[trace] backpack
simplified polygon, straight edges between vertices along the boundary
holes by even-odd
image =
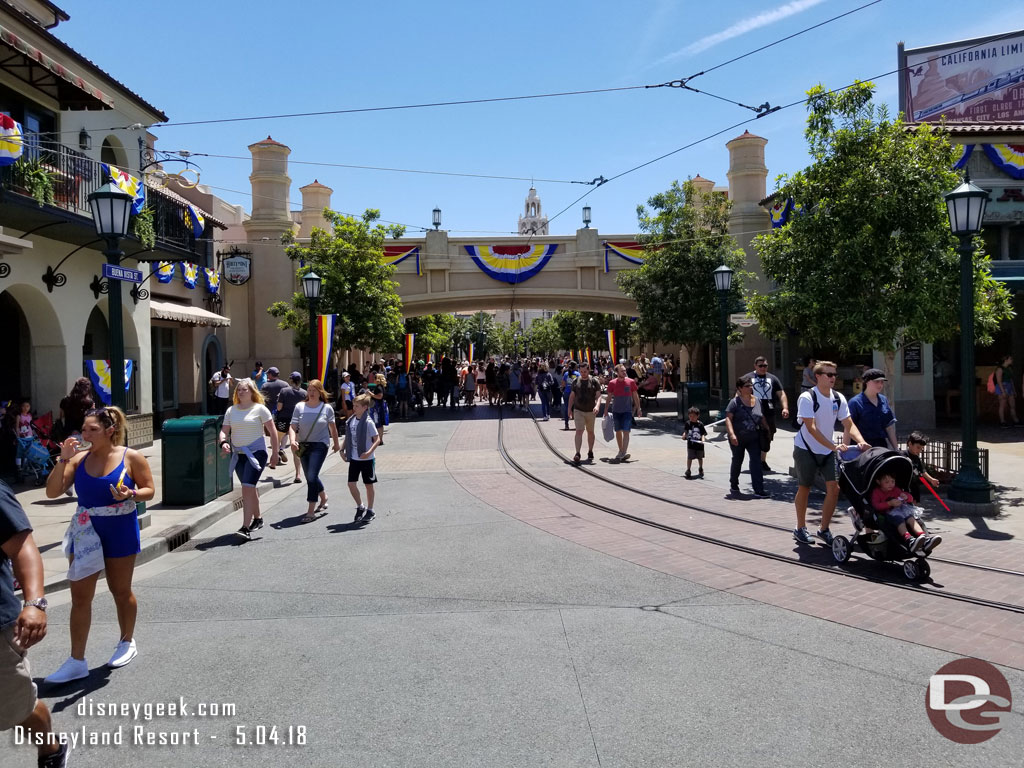
[[[987,381],[987,391],[991,394],[995,394],[996,390],[995,373],[994,369]]]

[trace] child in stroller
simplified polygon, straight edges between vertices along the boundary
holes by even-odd
[[[899,521],[886,512],[876,511],[872,505],[872,497],[882,475],[889,475],[893,482],[890,493],[896,489],[907,493],[913,473],[913,465],[909,458],[896,451],[880,447],[872,447],[850,461],[841,461],[839,467],[839,486],[852,504],[847,510],[857,533],[850,539],[844,536],[835,536],[832,546],[832,555],[837,562],[845,563],[856,546],[875,560],[903,562],[904,576],[912,580],[928,577],[931,571],[923,551],[910,549],[915,539],[905,539],[898,530]],[[927,537],[927,527],[916,517],[915,508],[911,507],[914,531],[917,525]],[[934,536],[931,549],[942,540]]]
[[[871,502],[873,510],[885,515],[887,519],[898,525],[898,532],[912,554],[923,553],[926,557],[941,541],[941,536],[930,536],[924,532],[922,525],[917,521],[917,508],[912,505],[913,498],[909,492],[896,487],[895,479],[892,474],[884,471],[878,473],[875,481],[876,485],[871,494]]]

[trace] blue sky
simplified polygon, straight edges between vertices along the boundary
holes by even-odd
[[[527,3],[417,2],[346,3],[334,1],[198,0],[58,0],[71,17],[55,34],[162,110],[175,122],[656,84],[688,76],[863,4],[868,0],[730,0],[718,3],[658,0]],[[552,217],[592,187],[541,180],[582,181],[611,176],[755,116],[743,108],[672,87],[512,102],[152,129],[161,149],[239,156],[244,159],[198,158],[204,183],[225,199],[250,209],[248,145],[269,135],[291,147],[292,208],[300,207],[299,187],[316,179],[334,189],[332,208],[353,214],[375,206],[386,219],[427,228],[435,204],[443,210],[443,227],[459,237],[513,232],[530,181],[463,178],[298,165],[303,161],[534,178],[546,213]],[[1024,5],[993,0],[884,0],[869,8],[692,80],[691,85],[749,105],[791,103],[817,82],[835,88],[895,69],[897,42],[916,47],[1024,28]],[[605,234],[636,232],[636,205],[676,180],[699,174],[725,185],[728,158],[725,142],[747,129],[768,139],[769,191],[775,176],[807,165],[803,107],[794,107],[741,126],[598,188],[586,200],[593,208],[593,225]],[[551,234],[570,234],[581,225],[581,201],[551,222]],[[877,79],[879,100],[896,107],[897,80],[893,76]]]

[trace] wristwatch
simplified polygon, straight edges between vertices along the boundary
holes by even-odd
[[[25,601],[22,607],[34,607],[45,612],[48,606],[48,600],[44,597],[31,600]]]

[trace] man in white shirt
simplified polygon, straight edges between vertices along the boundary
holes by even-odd
[[[801,394],[798,400],[797,418],[801,425],[794,440],[794,467],[799,487],[795,499],[797,526],[792,533],[799,543],[809,544],[815,541],[806,528],[806,513],[810,490],[816,475],[820,473],[826,484],[826,497],[823,504],[821,522],[817,535],[825,544],[831,546],[833,537],[829,529],[830,522],[835,510],[839,492],[836,471],[835,455],[837,451],[846,451],[851,436],[861,450],[869,448],[852,420],[845,397],[832,389],[837,373],[835,364],[830,361],[818,361],[813,370],[816,381],[815,387]],[[834,426],[838,419],[843,425],[843,439],[838,445],[834,439]]]
[[[213,375],[209,383],[213,389],[213,396],[214,402],[213,411],[214,415],[221,415],[225,414],[230,403],[231,391],[234,380],[230,372],[230,366],[226,363],[221,370]]]

